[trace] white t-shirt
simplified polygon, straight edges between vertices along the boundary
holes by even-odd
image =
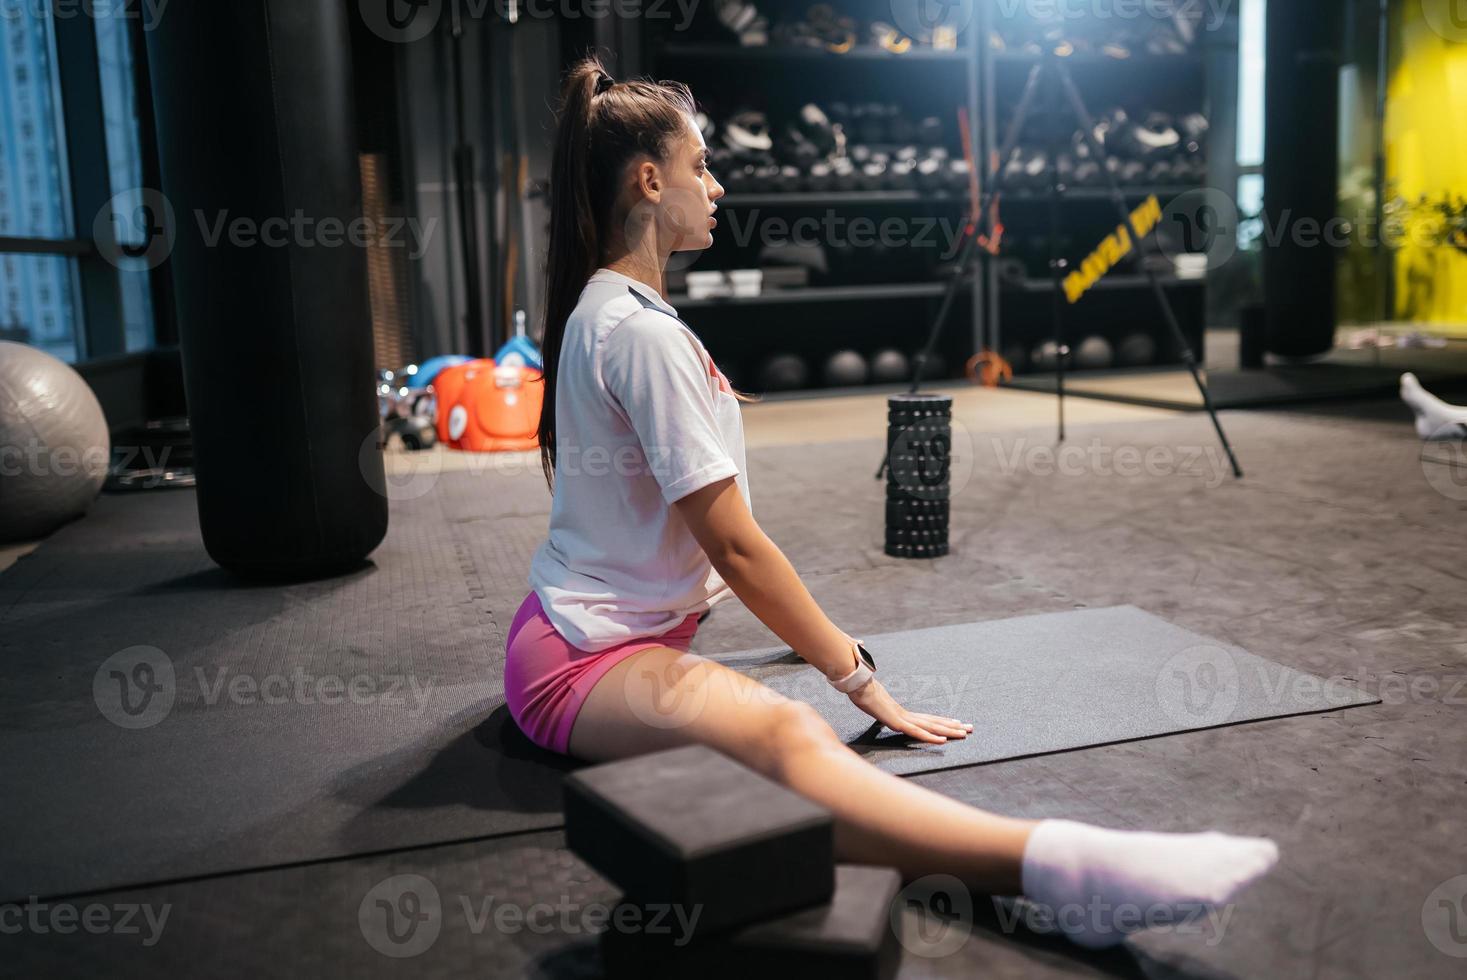
[[[572,646],[595,653],[630,640],[659,636],[731,594],[672,503],[703,487],[733,476],[748,503],[743,430],[738,400],[702,343],[654,289],[614,271],[601,269],[592,276],[567,322],[559,360],[555,402],[557,437],[554,492],[548,539],[534,555],[529,580],[552,624]]]

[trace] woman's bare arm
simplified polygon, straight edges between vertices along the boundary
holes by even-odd
[[[698,490],[673,504],[704,550],[715,569],[749,610],[797,653],[832,680],[849,674],[857,666],[849,637],[833,624],[811,595],[787,557],[756,523],[733,478],[728,478]]]
[[[810,594],[787,558],[755,522],[733,477],[691,493],[674,505],[723,579],[754,614],[797,653],[832,680],[847,676],[857,664],[851,638],[831,622]],[[891,697],[879,680],[873,679],[851,694],[852,703],[889,728],[925,742],[940,743],[951,737],[964,738],[973,726],[956,719],[908,711]]]

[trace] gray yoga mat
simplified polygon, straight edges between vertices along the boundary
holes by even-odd
[[[756,678],[779,693],[811,703],[850,745],[884,770],[901,775],[1002,760],[1272,718],[1378,703],[1348,682],[1301,673],[1235,647],[1172,625],[1135,607],[1121,606],[899,632],[863,638],[877,661],[878,676],[897,701],[910,710],[959,718],[976,726],[969,738],[938,745],[919,743],[881,727],[786,648],[750,651],[714,658]]]

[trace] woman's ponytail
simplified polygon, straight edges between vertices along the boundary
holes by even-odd
[[[615,81],[598,58],[590,55],[571,68],[564,81],[550,177],[550,230],[547,254],[545,323],[541,346],[544,359],[544,401],[538,431],[543,469],[548,485],[553,489],[556,436],[555,403],[558,366],[566,324],[589,278],[602,262],[619,180],[628,162],[640,154],[663,160],[669,140],[685,132],[688,118],[696,111],[690,91],[678,82]]]

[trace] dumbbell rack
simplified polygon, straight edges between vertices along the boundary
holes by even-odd
[[[725,104],[829,99],[889,101],[925,87],[933,94],[921,103],[921,113],[942,117],[958,154],[956,110],[965,106],[971,125],[972,159],[985,162],[1000,143],[999,130],[1037,56],[992,50],[988,40],[1000,17],[997,3],[984,2],[952,52],[915,47],[901,56],[861,46],[840,55],[803,47],[741,47],[733,41],[690,41],[678,35],[646,35],[637,72],[689,81],[701,102]],[[678,309],[697,313],[696,324],[708,348],[741,388],[758,391],[738,375],[764,353],[793,347],[812,364],[810,387],[819,387],[819,357],[839,349],[894,347],[910,354],[919,348],[948,282],[930,277],[916,281],[856,281],[765,292],[758,296],[694,299],[675,293],[668,298]],[[998,260],[963,272],[972,282],[943,329],[938,354],[946,366],[926,375],[931,382],[961,376],[965,359],[982,348],[1026,350],[1051,337],[1053,283],[1045,271],[1032,269],[1019,281],[1001,275]],[[819,193],[730,193],[721,201],[720,230],[713,249],[694,269],[718,268],[720,241],[726,241],[734,223],[826,210],[846,216],[922,215],[960,222],[967,214],[967,195],[886,190]],[[1197,101],[1170,107],[1169,112],[1205,109],[1206,63],[1201,54],[1157,55],[1139,53],[1121,62],[1097,54],[1069,59],[1096,111],[1128,101],[1114,96],[1131,85],[1155,91],[1163,81]],[[1157,315],[1147,276],[1117,270],[1076,305],[1065,310],[1067,340],[1073,345],[1095,332],[1119,346],[1122,327],[1142,325],[1157,346],[1157,363],[1174,362],[1173,345]],[[1114,208],[1105,187],[1069,187],[1058,205],[1062,254],[1073,263],[1082,259],[1114,226]],[[1001,210],[1009,235],[1048,240],[1050,193],[1038,189],[1005,194]],[[1163,282],[1195,354],[1202,357],[1205,281],[1169,278]],[[1194,187],[1188,184],[1127,187],[1137,203],[1154,192],[1164,203]],[[979,166],[980,189],[987,175]]]
[[[970,28],[953,51],[914,47],[902,55],[862,46],[840,55],[813,49],[778,47],[741,47],[733,42],[689,42],[675,36],[644,43],[643,73],[688,81],[701,102],[777,102],[783,93],[761,92],[756,85],[785,86],[805,81],[825,86],[822,95],[796,91],[791,98],[823,104],[834,87],[840,90],[834,98],[849,101],[895,101],[917,89],[941,94],[921,102],[921,114],[941,118],[952,157],[962,157],[956,111],[963,106],[970,120],[979,119],[977,33]],[[741,382],[761,356],[781,349],[803,354],[811,367],[810,386],[818,386],[822,358],[847,346],[865,352],[892,347],[910,356],[920,348],[948,281],[929,277],[911,281],[894,274],[889,280],[863,279],[764,292],[758,296],[694,299],[675,293],[668,298],[679,310],[696,311],[696,325],[710,351],[741,388],[757,391],[757,386]],[[967,194],[894,189],[822,192],[730,193],[721,201],[719,239],[730,239],[735,221],[794,219],[803,214],[832,212],[844,219],[923,216],[959,229],[967,210]],[[977,270],[969,270],[971,301],[950,327],[942,353],[950,375],[960,373],[964,359],[978,346],[984,284]],[[971,154],[979,160],[978,126],[973,125]],[[719,268],[716,253],[693,268]]]
[[[1128,91],[1165,92],[1174,104],[1146,106],[1175,112],[1207,110],[1207,62],[1200,53],[1157,55],[1138,52],[1123,60],[1097,54],[1078,54],[1066,59],[1095,115],[1114,104],[1138,101],[1117,95]],[[1052,208],[1058,228],[1059,252],[1073,267],[1115,227],[1114,206],[1107,186],[1069,186],[1055,202],[1047,189],[1004,193],[1001,215],[1010,237],[1024,236],[1047,252]],[[1073,350],[1085,336],[1102,336],[1117,348],[1124,335],[1144,324],[1156,350],[1155,365],[1180,364],[1180,354],[1157,314],[1149,278],[1144,273],[1117,271],[1104,278],[1078,303],[1061,309],[1066,344]],[[1020,375],[1029,369],[1027,352],[1054,337],[1053,306],[1054,282],[1047,271],[1031,266],[1020,280],[1003,275],[999,261],[990,261],[986,274],[986,344],[1012,362]],[[1041,55],[994,50],[986,43],[979,52],[982,98],[983,142],[990,152],[1001,144],[1000,131],[1020,94],[1030,69],[1041,60]],[[1204,358],[1206,280],[1183,280],[1170,275],[1162,281],[1195,356]],[[1163,204],[1203,185],[1187,183],[1126,186],[1124,194],[1134,205],[1155,194]],[[985,19],[982,34],[988,38],[995,19],[993,4],[981,4]],[[1056,107],[1066,119],[1072,118],[1068,108]]]

